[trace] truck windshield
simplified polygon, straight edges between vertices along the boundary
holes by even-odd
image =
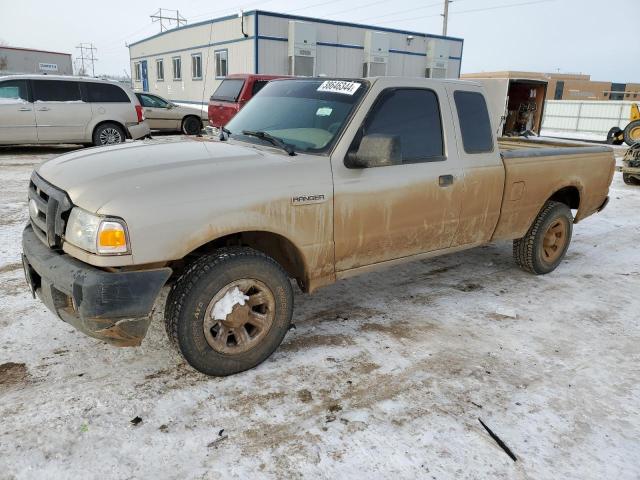
[[[328,150],[344,127],[352,111],[364,94],[368,86],[365,80],[349,81],[313,79],[296,79],[271,81],[226,125],[226,129],[232,138],[253,143],[266,143],[263,139],[243,134],[242,131],[263,132],[293,147],[296,152],[322,153]]]

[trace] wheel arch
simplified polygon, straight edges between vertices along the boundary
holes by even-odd
[[[263,230],[250,230],[226,234],[210,241],[196,248],[184,257],[183,263],[187,264],[203,255],[210,253],[222,247],[235,246],[249,247],[268,255],[281,265],[290,277],[296,279],[301,289],[306,292],[309,281],[309,273],[303,252],[291,240],[280,234]]]
[[[554,192],[546,201],[554,201],[566,204],[570,209],[578,210],[580,206],[581,194],[580,190],[577,186],[573,185],[569,185],[559,189]]]
[[[118,126],[124,131],[125,137],[126,138],[131,140],[131,136],[127,128],[119,121],[115,120],[105,119],[106,120],[101,120],[94,125],[93,126],[91,130],[91,139],[93,142],[93,138],[95,134],[97,128],[101,127],[100,126],[108,123],[117,125]]]

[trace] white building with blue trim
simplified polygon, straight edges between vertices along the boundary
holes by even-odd
[[[135,89],[156,93],[177,102],[196,103],[206,102],[223,78],[233,73],[256,73],[268,75],[291,75],[355,78],[365,76],[410,76],[440,78],[459,78],[464,40],[457,38],[365,25],[255,10],[241,14],[223,17],[187,25],[157,34],[129,45],[132,76]]]

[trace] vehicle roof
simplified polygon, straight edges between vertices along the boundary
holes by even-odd
[[[225,79],[243,79],[256,78],[267,79],[272,80],[270,79],[291,78],[297,78],[292,76],[284,75],[277,75],[255,74],[240,73],[238,74],[230,74],[225,77]]]
[[[116,84],[124,87],[126,85],[117,81],[91,77],[80,76],[60,75],[38,74],[18,74],[12,75],[0,76],[0,81],[12,79],[24,79],[37,80],[41,79],[54,80],[79,81],[83,81],[107,83]]]
[[[418,77],[398,76],[380,76],[376,77],[365,77],[355,78],[333,77],[278,77],[273,80],[300,80],[329,81],[348,81],[352,82],[357,81],[367,81],[372,84],[377,83],[385,83],[393,86],[394,83],[400,83],[404,81],[409,81],[413,82],[418,81],[422,81],[426,84],[441,83],[447,83],[467,86],[471,85],[475,86],[482,87],[482,84],[476,81],[457,79],[438,79]]]

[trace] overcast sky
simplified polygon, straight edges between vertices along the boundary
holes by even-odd
[[[449,35],[464,38],[462,72],[502,70],[516,70],[587,73],[595,80],[610,80],[618,82],[640,82],[640,0],[455,0],[450,6]],[[267,0],[260,2],[248,0],[230,0],[225,2],[206,0],[183,1],[111,0],[107,3],[83,0],[45,1],[41,0],[0,1],[0,41],[9,45],[67,52],[76,55],[79,42],[93,42],[97,49],[96,73],[122,74],[125,69],[129,75],[128,49],[124,45],[159,32],[159,26],[148,18],[159,6],[176,9],[191,23],[252,9],[258,9],[440,34],[442,30],[441,10],[444,0]]]

